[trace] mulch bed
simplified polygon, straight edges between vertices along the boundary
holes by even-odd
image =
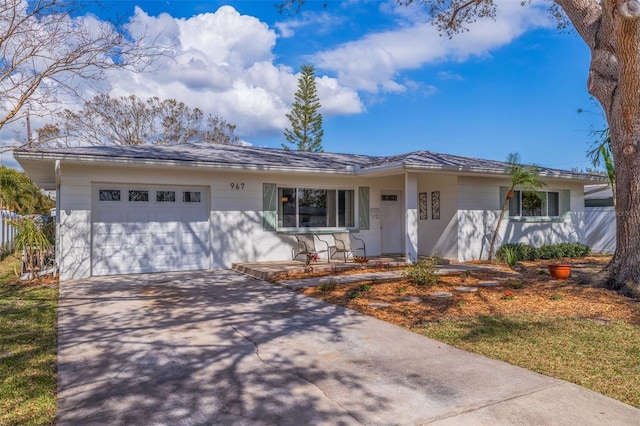
[[[411,327],[421,323],[452,319],[475,317],[484,315],[495,316],[514,314],[539,314],[571,318],[586,318],[605,322],[618,320],[633,324],[640,324],[640,301],[622,296],[613,291],[593,286],[593,275],[606,266],[610,258],[594,256],[585,258],[568,260],[573,266],[572,277],[565,281],[552,281],[547,271],[548,261],[523,262],[514,270],[501,265],[495,271],[473,271],[469,273],[441,276],[436,285],[417,285],[403,279],[394,282],[380,283],[371,282],[369,286],[361,287],[363,283],[339,285],[332,291],[324,291],[317,287],[302,289],[302,293],[353,309],[388,322],[407,327]],[[460,292],[455,289],[462,286],[478,287],[477,291],[470,293]],[[442,299],[431,296],[437,292],[448,292],[452,294],[452,298]],[[480,281],[498,281],[495,287],[477,286]]]

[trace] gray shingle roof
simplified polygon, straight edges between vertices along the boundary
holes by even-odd
[[[218,165],[272,167],[285,167],[291,169],[338,170],[343,171],[351,166],[364,170],[380,168],[418,168],[491,173],[507,173],[509,165],[505,162],[424,151],[418,151],[405,154],[385,157],[353,154],[325,153],[318,153],[246,146],[210,144],[115,146],[97,146],[50,148],[40,148],[33,150],[20,150],[15,152],[16,158],[20,159],[20,153],[35,153],[58,157],[79,157],[87,156],[100,159],[109,159],[113,158],[126,159],[163,160],[189,163],[194,162]],[[569,177],[580,179],[598,179],[595,175],[540,167],[541,174]]]
[[[478,171],[482,170],[500,172],[508,172],[510,165],[505,162],[469,157],[447,154],[436,153],[428,151],[418,151],[389,157],[383,157],[367,165],[370,167],[388,165],[396,163],[401,163],[406,166],[411,167],[419,167],[432,166],[442,168],[477,170]],[[537,166],[542,174],[572,174],[583,177],[587,174]]]
[[[21,152],[38,152],[55,155],[84,156],[90,156],[100,158],[119,158],[211,163],[214,164],[266,166],[280,167],[285,166],[292,168],[335,169],[343,169],[347,166],[364,166],[379,158],[370,156],[349,154],[321,153],[316,153],[234,145],[208,144],[198,144],[162,145],[108,146],[95,146],[52,148],[40,148],[33,151],[24,150],[16,151],[18,157]]]

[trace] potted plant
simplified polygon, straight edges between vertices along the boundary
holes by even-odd
[[[568,279],[571,273],[571,269],[572,265],[568,263],[557,263],[555,264],[548,264],[548,269],[552,279],[557,280],[564,280]]]

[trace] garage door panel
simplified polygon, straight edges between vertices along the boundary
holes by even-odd
[[[187,270],[208,269],[210,265],[209,216],[208,188],[188,189],[201,192],[201,202],[182,203],[182,187],[148,187],[141,185],[124,185],[118,188],[112,184],[106,185],[111,189],[121,189],[121,200],[101,202],[97,197],[101,184],[94,184],[92,211],[92,275],[99,275]],[[148,202],[138,202],[128,201],[128,190],[132,188],[139,191],[149,191]],[[175,201],[156,202],[156,191],[176,191]]]
[[[117,236],[115,235],[121,236],[126,235],[126,231],[125,227],[118,223],[93,223],[93,231],[94,235],[106,235]]]
[[[193,244],[201,244],[208,241],[208,233],[206,233],[202,232],[198,234],[194,233],[187,233],[183,232],[182,234],[181,232],[182,239],[182,243],[186,245]]]

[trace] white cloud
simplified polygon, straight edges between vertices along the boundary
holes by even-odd
[[[335,72],[338,76],[340,84],[373,93],[387,92],[398,93],[407,90],[407,84],[399,82],[400,73],[407,70],[416,69],[428,63],[434,63],[449,60],[464,60],[471,56],[487,56],[491,50],[507,44],[530,29],[540,27],[550,27],[552,23],[547,11],[537,5],[530,7],[524,7],[512,0],[502,0],[498,2],[498,14],[495,21],[489,20],[480,20],[472,24],[467,32],[458,35],[450,39],[440,36],[432,25],[422,20],[410,19],[409,25],[394,30],[369,34],[359,40],[342,44],[336,48],[317,53],[311,58],[318,67]],[[394,9],[386,3],[384,10],[400,13],[401,8]]]
[[[324,34],[329,32],[336,28],[338,28],[344,23],[345,19],[335,15],[331,15],[325,12],[319,13],[304,11],[300,15],[296,15],[296,18],[292,18],[282,21],[276,22],[275,26],[278,30],[280,37],[285,38],[290,38],[295,36],[297,30],[310,28],[317,34]]]
[[[276,23],[277,32],[255,17],[240,14],[231,6],[222,6],[217,11],[179,19],[165,13],[152,17],[137,7],[129,24],[134,37],[152,39],[163,46],[171,46],[172,56],[159,59],[154,71],[136,74],[123,71],[107,71],[107,80],[89,83],[78,89],[89,99],[99,92],[108,92],[113,96],[137,95],[142,98],[154,96],[179,99],[192,107],[199,107],[207,114],[219,115],[237,127],[236,134],[247,139],[265,133],[278,134],[289,124],[285,116],[290,109],[297,86],[297,75],[292,68],[279,63],[273,52],[279,36],[283,38],[310,28],[320,31],[327,31],[345,23],[346,18],[332,17],[326,13],[303,13],[300,18]],[[488,55],[491,50],[508,43],[531,28],[552,26],[547,12],[539,7],[526,8],[511,0],[501,0],[498,5],[499,14],[496,21],[476,22],[468,33],[461,34],[450,40],[439,36],[434,28],[427,22],[421,8],[398,7],[394,0],[379,4],[374,2],[366,6],[375,7],[392,16],[397,29],[372,33],[330,49],[306,56],[317,70],[317,89],[325,116],[361,113],[365,110],[361,98],[363,92],[372,103],[384,98],[379,95],[408,92],[429,95],[438,90],[427,82],[409,80],[403,72],[420,68],[424,64],[455,60],[461,61],[471,56]],[[31,128],[36,129],[51,121],[38,118],[35,110]],[[80,101],[69,98],[66,107],[81,107]],[[105,24],[94,17],[86,17],[88,21],[94,20],[96,26]],[[455,75],[441,74],[439,78],[461,78]],[[2,139],[10,138],[7,127]]]
[[[442,71],[438,73],[438,78],[441,80],[456,80],[460,81],[464,80],[464,77],[456,73],[454,73],[446,71]]]
[[[155,72],[140,74],[130,74],[121,71],[110,73],[111,93],[114,97],[132,94],[142,97],[176,98],[193,107],[199,107],[207,114],[219,115],[229,122],[237,126],[236,133],[242,137],[249,137],[264,132],[281,132],[288,123],[285,115],[290,109],[297,86],[297,76],[291,68],[276,63],[273,52],[277,37],[274,31],[255,17],[240,14],[231,6],[222,6],[216,12],[197,15],[187,19],[174,19],[165,13],[153,18],[138,7],[131,23],[132,33],[149,37],[159,36],[163,44],[173,46],[174,57],[161,59]],[[338,83],[335,78],[324,76],[318,79],[318,93],[326,115],[362,112],[362,106],[356,91]]]

